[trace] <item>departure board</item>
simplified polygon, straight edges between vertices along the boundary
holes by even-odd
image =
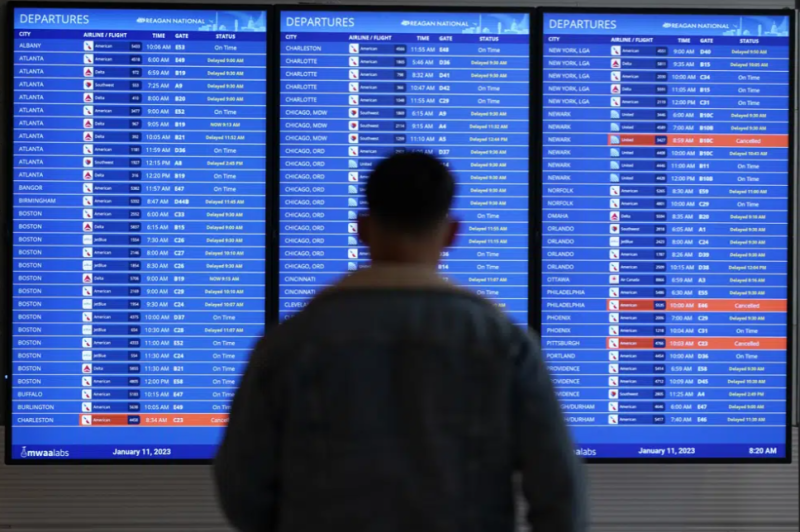
[[[453,213],[463,224],[455,246],[444,253],[439,269],[445,277],[488,298],[520,324],[528,323],[528,252],[530,16],[526,13],[506,13],[331,11],[281,11],[280,63],[279,284],[279,319],[284,319],[305,306],[310,298],[342,276],[369,265],[369,252],[358,240],[357,214],[366,207],[363,188],[370,172],[383,157],[403,151],[421,151],[439,157],[453,171],[458,185]]]
[[[215,10],[55,8],[17,5],[13,10],[12,118],[13,122],[13,222],[11,392],[11,460],[209,459],[213,456],[227,420],[230,401],[248,355],[265,324],[267,18],[264,11],[242,12]]]
[[[541,327],[544,352],[581,457],[605,459],[788,459],[788,361],[787,356],[791,161],[791,18],[784,14],[646,14],[543,12],[543,46]]]

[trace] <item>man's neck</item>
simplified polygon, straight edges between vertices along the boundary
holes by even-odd
[[[429,271],[434,273],[438,272],[438,262],[432,262],[428,260],[418,259],[377,259],[373,257],[371,260],[371,268],[388,269],[412,269],[422,271]]]

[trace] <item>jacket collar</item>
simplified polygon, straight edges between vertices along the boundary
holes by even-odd
[[[343,290],[396,289],[418,290],[423,289],[442,291],[448,291],[460,293],[471,293],[449,282],[432,270],[415,266],[391,265],[374,265],[368,268],[357,271],[347,276],[323,292],[323,294],[338,292]]]

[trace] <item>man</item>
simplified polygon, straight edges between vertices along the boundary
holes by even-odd
[[[490,303],[443,280],[437,273],[442,251],[453,244],[460,225],[448,215],[455,194],[454,180],[444,164],[423,154],[400,154],[381,162],[373,172],[366,187],[368,213],[359,219],[360,239],[369,247],[372,266],[354,273],[315,298],[304,310],[272,331],[258,344],[233,402],[229,426],[214,467],[222,508],[239,531],[313,532],[320,531],[381,532],[512,532],[515,521],[512,475],[520,470],[529,510],[528,519],[536,532],[575,532],[585,530],[584,496],[577,464],[551,380],[533,339]]]

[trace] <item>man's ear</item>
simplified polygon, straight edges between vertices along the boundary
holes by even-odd
[[[370,220],[368,214],[359,214],[357,221],[358,223],[358,236],[361,242],[365,245],[370,246]]]
[[[454,244],[460,229],[460,221],[458,220],[452,219],[448,221],[448,225],[446,234],[446,238],[445,247],[449,248]]]

